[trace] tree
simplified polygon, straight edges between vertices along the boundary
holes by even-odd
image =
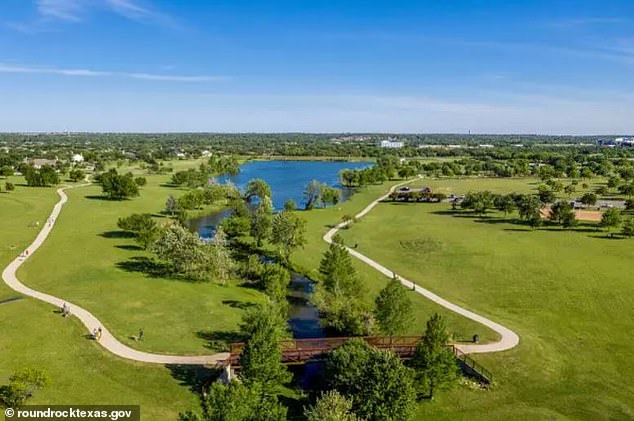
[[[248,202],[256,198],[261,201],[266,197],[271,198],[271,189],[269,185],[265,181],[261,179],[253,179],[248,182],[246,187],[245,198]]]
[[[335,390],[331,390],[321,394],[313,406],[304,410],[304,415],[307,421],[357,421],[359,420],[352,410],[353,402]]]
[[[248,386],[235,380],[226,385],[217,382],[213,383],[208,394],[203,403],[205,421],[281,421],[286,420],[286,408],[278,400],[276,396],[263,395],[260,385],[255,384]],[[181,421],[197,421],[201,418],[197,418],[181,419]]]
[[[138,186],[145,186],[147,183],[147,181],[145,177],[136,177],[134,180],[135,184]]]
[[[549,219],[557,224],[564,225],[564,220],[569,225],[575,218],[575,214],[571,204],[565,201],[558,201],[552,205],[550,210]]]
[[[153,244],[151,249],[159,258],[165,262],[170,270],[174,273],[198,280],[208,279],[209,274],[207,271],[209,264],[209,256],[204,247],[204,245],[198,236],[178,224],[172,224],[160,232],[157,239]]]
[[[305,205],[305,209],[309,210],[314,208],[315,204],[317,204],[321,197],[321,190],[322,184],[315,180],[312,180],[306,187],[304,193]]]
[[[284,204],[284,210],[289,211],[295,211],[297,207],[297,206],[296,202],[292,199],[288,199]]]
[[[604,196],[608,194],[608,188],[605,186],[600,186],[595,189],[597,195]]]
[[[273,395],[281,385],[290,381],[291,376],[281,361],[282,353],[280,346],[280,341],[288,336],[286,320],[279,307],[271,300],[252,308],[244,314],[241,330],[249,337],[240,355],[240,379],[248,386],[255,384],[261,385],[264,394]]]
[[[8,165],[6,165],[1,167],[0,168],[0,175],[4,177],[8,177],[13,175],[14,173],[14,168]]]
[[[528,221],[536,215],[539,217],[540,210],[541,204],[538,198],[534,196],[530,195],[520,195],[516,197],[516,203],[518,208],[518,212],[520,219]]]
[[[484,215],[488,210],[494,206],[494,197],[492,193],[488,191],[483,191],[481,192],[470,192],[466,194],[464,199],[461,204],[461,208],[469,209],[473,210],[476,214]]]
[[[166,200],[165,206],[166,212],[170,214],[173,217],[178,210],[178,206],[176,198],[172,195],[169,195],[167,199]]]
[[[222,226],[217,226],[211,245],[210,256],[210,262],[211,270],[216,281],[222,284],[226,284],[230,276],[233,265],[233,261],[231,257],[230,252],[227,246],[227,237]]]
[[[597,195],[594,193],[587,192],[589,193],[585,193],[580,199],[580,202],[585,205],[588,206],[593,206],[596,204],[597,200]]]
[[[364,293],[362,285],[352,264],[351,258],[347,249],[339,243],[339,239],[335,238],[322,258],[320,265],[321,280],[317,285],[313,297],[315,303],[324,316],[324,325],[344,334],[353,335],[366,335],[370,333],[373,321],[372,314],[368,312],[362,298]]]
[[[548,186],[544,185],[540,185],[538,188],[538,196],[542,204],[552,203],[555,199],[555,195],[554,191],[549,188]]]
[[[571,183],[564,188],[564,191],[568,196],[569,197],[574,193],[576,192],[576,187],[575,185]]]
[[[80,169],[76,168],[69,172],[69,179],[74,182],[76,182],[82,180],[85,176],[84,172]]]
[[[632,217],[631,217],[624,220],[622,230],[622,234],[630,238],[634,235],[634,218]]]
[[[5,181],[5,189],[7,192],[16,190],[15,189],[15,185],[12,183],[7,181],[6,183]]]
[[[5,385],[0,386],[0,405],[9,408],[16,408],[24,404],[35,392],[35,391],[44,387],[50,383],[49,377],[45,372],[38,370],[27,368],[14,373],[9,379],[9,383]]]
[[[27,166],[24,170],[24,176],[28,186],[40,187],[44,187],[52,185],[55,185],[59,183],[59,177],[55,169],[48,165],[44,165],[38,170],[31,166]]]
[[[630,199],[634,194],[634,182],[630,182],[622,185],[618,187],[619,192],[629,197]]]
[[[436,313],[427,321],[426,329],[422,339],[417,346],[412,362],[416,372],[416,381],[420,391],[425,390],[431,400],[434,394],[437,390],[451,387],[458,380],[459,370],[457,362],[454,354],[448,346],[449,338],[444,320],[440,315]]]
[[[291,274],[284,266],[274,263],[264,264],[260,275],[262,287],[267,295],[279,306],[283,314],[287,314],[288,302],[286,298],[287,296],[287,289],[291,279]]]
[[[495,196],[494,201],[494,205],[496,209],[504,213],[505,218],[512,212],[516,209],[516,205],[512,195],[499,195]]]
[[[270,197],[264,196],[259,202],[251,218],[251,234],[254,238],[258,247],[261,247],[263,240],[267,239],[271,236],[273,217],[273,206]]]
[[[385,288],[381,290],[375,301],[375,318],[382,332],[391,337],[406,331],[413,319],[413,307],[406,290],[395,276]]]
[[[103,192],[112,200],[121,200],[140,195],[139,194],[139,190],[137,184],[134,182],[133,175],[130,173],[123,175],[118,174],[116,169],[113,168],[107,172],[103,173],[99,176],[98,181],[101,183]]]
[[[137,241],[144,249],[148,249],[154,242],[158,238],[159,232],[158,226],[150,214],[134,214],[125,218],[119,218],[117,224],[120,229],[134,233]]]
[[[327,354],[325,364],[325,375],[328,387],[338,392],[352,401],[354,411],[361,419],[384,420],[407,420],[411,418],[415,403],[415,392],[411,370],[404,366],[401,360],[394,353],[375,349],[361,339],[351,339],[339,347]]]
[[[305,237],[306,229],[306,220],[289,211],[281,211],[275,215],[273,219],[271,237],[271,243],[277,246],[283,259],[288,262],[292,253],[296,248],[305,246],[306,241]]]
[[[617,228],[621,225],[622,219],[621,211],[616,208],[608,208],[603,214],[601,219],[601,223],[600,223],[602,227],[606,228],[611,238],[613,235],[610,229]]]

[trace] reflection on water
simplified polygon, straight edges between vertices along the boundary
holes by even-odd
[[[316,307],[310,301],[310,295],[312,292],[314,284],[311,280],[301,275],[294,273],[288,290],[289,310],[289,318],[288,323],[294,337],[299,339],[306,338],[317,338],[326,336],[325,332],[320,323],[319,313]]]

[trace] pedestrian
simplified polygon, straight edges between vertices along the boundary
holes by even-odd
[[[25,256],[28,257],[29,253],[28,249],[26,249],[25,252]]]
[[[142,327],[140,330],[139,328],[138,340],[140,341],[142,340],[144,335],[144,331]]]
[[[97,340],[98,340],[97,334],[98,336],[98,331],[96,327],[94,330],[93,328],[92,335],[92,339]]]
[[[97,331],[97,340],[99,341],[101,339],[102,333],[102,329],[100,326]]]

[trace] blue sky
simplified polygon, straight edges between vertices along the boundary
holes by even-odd
[[[113,0],[2,0],[0,7],[0,131],[220,131],[403,132],[621,134],[634,133],[634,1],[601,1],[515,0],[391,1]]]

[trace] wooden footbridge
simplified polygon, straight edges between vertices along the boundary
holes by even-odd
[[[352,338],[348,337],[331,337],[327,338],[299,339],[281,341],[282,357],[282,363],[289,365],[298,365],[322,360],[328,352],[342,345]],[[414,355],[417,345],[423,337],[417,336],[398,336],[392,337],[370,336],[368,337],[359,337],[375,348],[391,351],[403,359],[411,359]],[[479,378],[487,383],[492,382],[492,374],[470,357],[453,345],[447,345],[456,356],[463,370]],[[245,345],[244,343],[231,343],[230,348],[230,355],[224,364],[234,369],[239,369],[240,355]]]

